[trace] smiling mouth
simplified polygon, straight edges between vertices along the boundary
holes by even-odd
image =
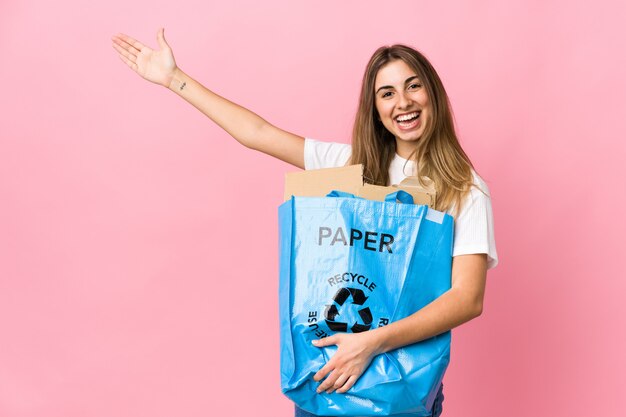
[[[419,123],[419,118],[422,111],[417,111],[410,113],[401,115],[396,117],[395,120],[399,127],[404,130],[409,129],[416,127]]]

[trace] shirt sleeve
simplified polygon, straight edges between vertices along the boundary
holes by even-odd
[[[498,262],[498,257],[495,242],[493,215],[490,195],[487,185],[479,177],[475,176],[478,188],[473,187],[466,199],[455,222],[453,256],[469,254],[478,254],[485,253],[488,257],[488,261],[487,265],[488,269],[494,268]]]
[[[327,168],[340,167],[345,166],[349,159],[351,154],[351,147],[349,144],[330,142],[317,141],[309,138],[305,138],[304,153],[304,158],[305,170]]]

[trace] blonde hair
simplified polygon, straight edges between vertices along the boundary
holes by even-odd
[[[360,98],[352,135],[352,155],[349,164],[363,164],[367,182],[379,185],[389,185],[389,167],[396,151],[396,143],[394,135],[385,128],[378,116],[375,104],[375,80],[379,70],[392,61],[402,60],[416,73],[427,93],[432,110],[430,118],[425,121],[426,125],[423,134],[416,143],[416,148],[412,157],[419,169],[420,183],[424,175],[433,181],[437,194],[435,209],[442,211],[452,210],[455,218],[460,211],[462,202],[473,184],[472,164],[460,145],[455,131],[452,112],[448,97],[440,78],[431,64],[421,53],[407,46],[398,44],[379,48],[370,59],[363,78]]]

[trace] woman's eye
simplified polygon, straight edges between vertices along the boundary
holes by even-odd
[[[381,97],[383,98],[387,98],[391,96],[392,94],[393,93],[388,91],[384,93],[383,93]]]
[[[409,89],[416,89],[422,86],[418,83],[414,83],[409,86]]]

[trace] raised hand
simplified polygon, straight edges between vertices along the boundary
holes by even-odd
[[[154,50],[127,35],[120,33],[112,37],[113,47],[119,53],[119,57],[132,69],[145,79],[168,88],[174,76],[177,67],[172,50],[165,40],[164,35],[164,29],[160,28],[157,34],[157,39],[160,49]]]
[[[191,104],[243,145],[275,157],[298,167],[304,168],[304,138],[276,127],[272,125],[255,113],[214,93],[177,67],[172,50],[164,38],[164,29],[159,29],[157,36],[159,50],[154,50],[129,36],[119,33],[112,37],[112,46],[118,52],[120,59],[143,78],[167,88]]]

